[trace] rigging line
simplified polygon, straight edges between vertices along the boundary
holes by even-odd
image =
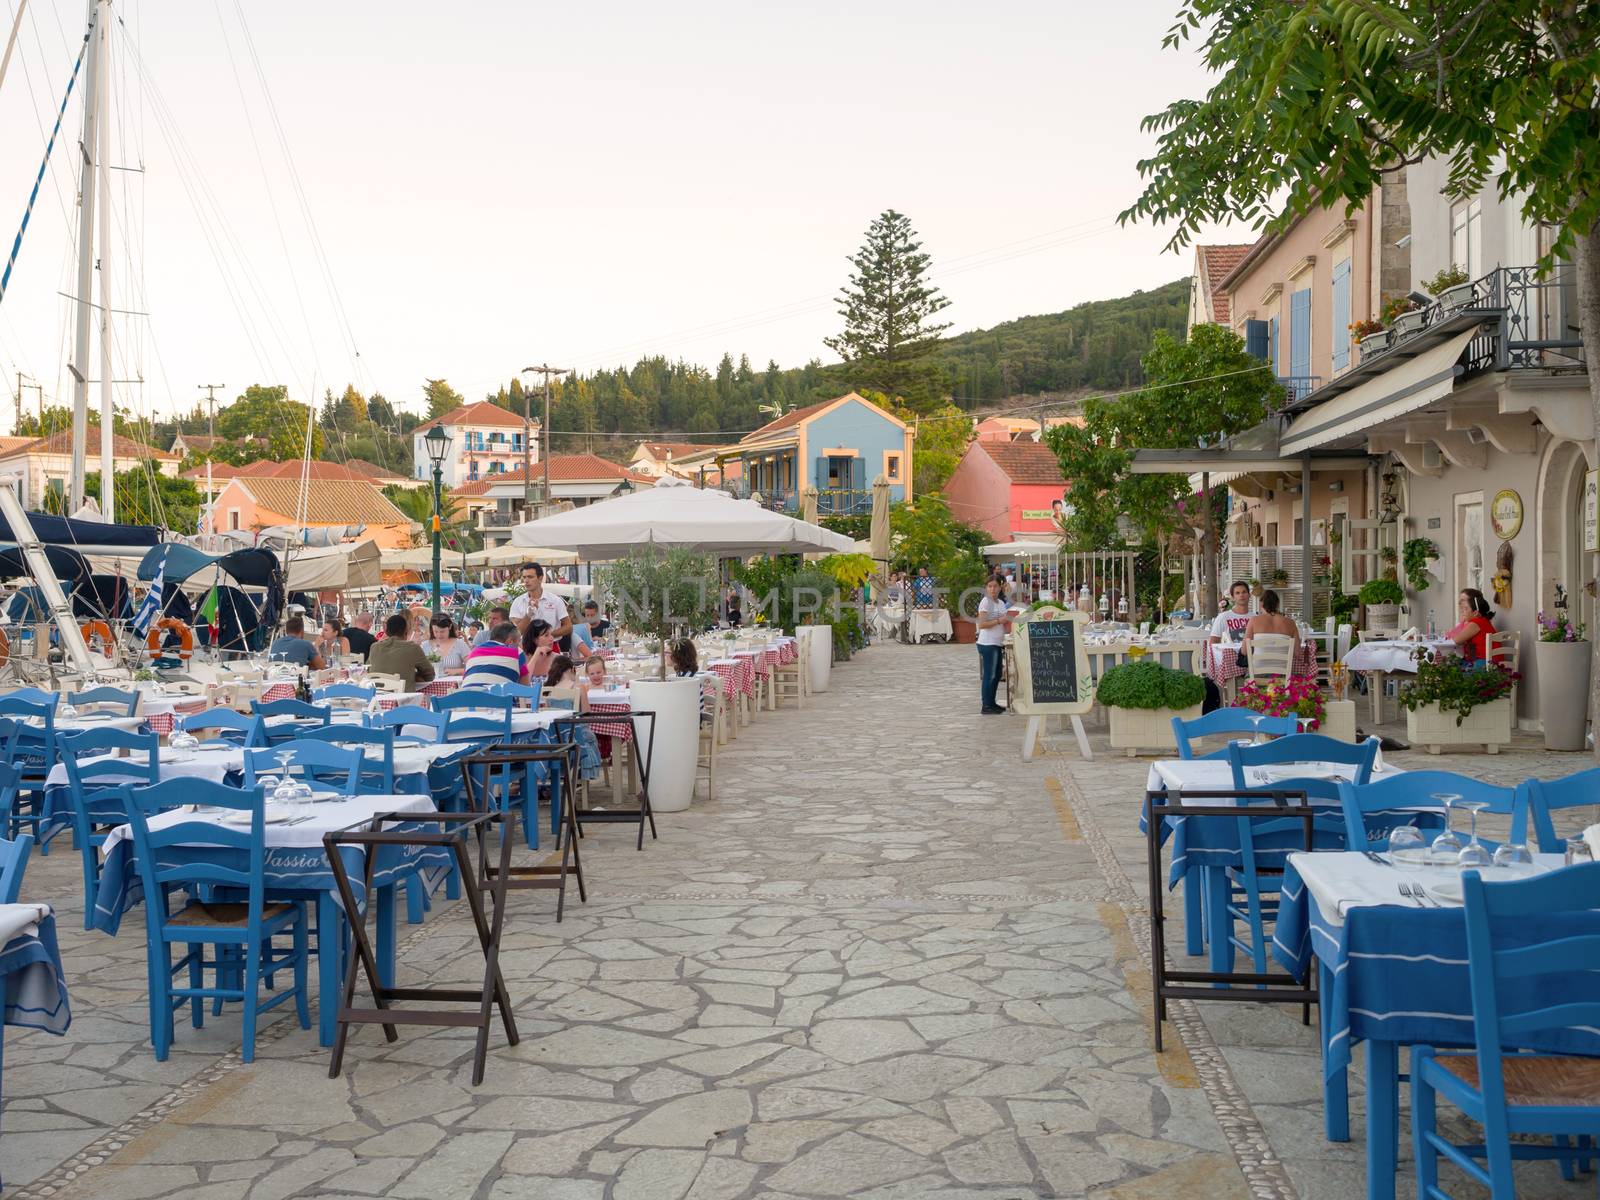
[[[258,79],[270,118],[277,135],[289,172],[291,184],[300,202],[303,217],[328,290],[341,325],[341,331],[352,359],[353,372],[358,381],[364,367],[344,303],[324,247],[311,205],[305,190],[246,18],[245,11],[238,0],[233,0],[243,37]]]
[[[267,170],[253,123],[236,61],[223,19],[220,0],[213,0],[214,10],[241,105],[241,109],[261,176],[290,282],[302,320],[316,374],[323,374],[315,336],[294,263],[294,258],[289,249],[270,176]]]

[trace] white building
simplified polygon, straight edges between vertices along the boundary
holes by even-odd
[[[555,455],[548,461],[552,501],[579,507],[639,488],[654,486],[654,479],[591,454]],[[452,490],[451,496],[470,514],[474,514],[488,549],[509,542],[512,527],[528,519],[525,510],[525,480],[520,466],[513,470],[489,474]],[[542,465],[534,468],[533,479],[536,486],[542,486],[544,471]]]
[[[539,462],[539,432],[542,424],[536,419],[526,427],[522,418],[490,402],[484,401],[459,407],[417,427],[413,434],[414,477],[419,480],[432,480],[432,465],[425,443],[426,434],[437,425],[442,425],[452,441],[442,468],[443,485],[452,489],[488,476],[521,469],[524,463],[525,439],[529,439],[526,452],[534,463]]]

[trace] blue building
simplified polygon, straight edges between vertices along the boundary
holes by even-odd
[[[734,489],[742,496],[758,495],[769,507],[794,512],[802,507],[802,490],[809,486],[818,489],[818,515],[870,512],[872,483],[881,473],[889,483],[891,502],[910,500],[914,430],[885,410],[852,392],[840,397],[791,411],[753,432],[718,457],[724,464],[739,463],[740,479]]]

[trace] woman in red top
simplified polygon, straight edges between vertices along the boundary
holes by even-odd
[[[1446,634],[1461,648],[1463,657],[1468,661],[1483,661],[1487,654],[1486,640],[1489,634],[1495,632],[1492,620],[1494,614],[1482,592],[1472,587],[1461,591],[1458,600],[1458,612],[1462,620]]]

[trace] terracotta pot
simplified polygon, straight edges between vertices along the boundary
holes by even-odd
[[[962,617],[952,617],[952,642],[956,644],[975,644],[977,631],[976,622]]]

